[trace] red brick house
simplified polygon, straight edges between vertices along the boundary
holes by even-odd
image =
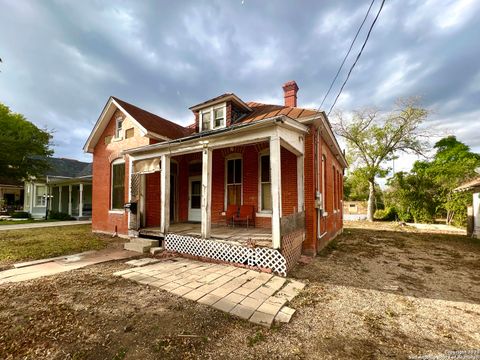
[[[144,245],[138,238],[157,236],[164,240],[166,248],[173,251],[271,269],[284,274],[298,259],[301,253],[313,256],[329,241],[342,231],[343,172],[347,164],[324,112],[297,107],[297,83],[291,81],[283,85],[285,105],[270,105],[253,102],[245,102],[233,93],[224,94],[191,107],[195,120],[190,126],[184,127],[114,97],[110,97],[83,149],[93,154],[93,204],[92,231],[118,234],[133,239],[130,249],[141,244],[140,250],[145,250]],[[134,203],[130,210],[124,210],[124,203]]]

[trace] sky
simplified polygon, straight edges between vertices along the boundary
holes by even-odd
[[[242,100],[283,104],[282,84],[293,79],[299,84],[298,102],[300,107],[318,108],[370,4],[370,0],[320,1],[253,0],[183,1],[57,1],[0,0],[0,101],[25,116],[37,126],[54,131],[55,156],[91,161],[91,154],[83,154],[83,146],[110,94],[185,126],[194,120],[188,107],[226,92],[235,92]],[[442,136],[452,134],[480,153],[480,0],[428,0],[422,1],[386,0],[384,8],[363,53],[335,107],[346,112],[372,106],[388,112],[398,97],[419,96],[430,114],[425,127]],[[380,0],[375,0],[371,13],[348,60],[323,108],[328,111],[365,37],[368,27],[380,5]],[[394,169],[407,171],[416,157],[400,155]]]

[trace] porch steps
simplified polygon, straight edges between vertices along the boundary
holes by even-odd
[[[141,253],[148,253],[152,247],[153,248],[160,246],[159,245],[159,241],[157,240],[141,238],[132,238],[131,237],[130,242],[124,244],[124,249]]]

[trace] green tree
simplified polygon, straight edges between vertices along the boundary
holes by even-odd
[[[52,136],[48,131],[39,129],[22,115],[17,113],[13,113],[8,107],[0,103],[0,143],[2,147],[2,155],[0,158],[0,174],[3,176],[20,180],[29,176],[39,176],[48,166],[46,158],[53,154],[53,150],[50,148]]]
[[[433,161],[429,165],[428,171],[435,184],[436,192],[437,212],[442,213],[446,216],[448,225],[453,221],[459,224],[463,224],[466,220],[466,208],[471,202],[471,198],[468,194],[454,193],[453,190],[462,183],[469,179],[478,175],[474,170],[480,166],[480,154],[473,153],[467,145],[457,140],[455,136],[448,136],[437,142],[434,147],[436,151]]]
[[[376,194],[375,177],[383,177],[387,175],[389,169],[384,166],[385,162],[393,160],[398,152],[410,152],[421,154],[427,149],[428,144],[425,132],[420,126],[427,116],[427,110],[420,107],[416,98],[408,100],[399,100],[395,109],[388,113],[381,113],[376,110],[367,110],[355,111],[351,120],[347,120],[342,113],[337,113],[336,120],[334,127],[336,133],[346,139],[349,154],[354,159],[356,168],[362,171],[369,187],[368,210],[367,217],[369,221],[373,221]]]

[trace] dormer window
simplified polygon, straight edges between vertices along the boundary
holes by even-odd
[[[215,128],[220,127],[224,127],[225,125],[225,111],[224,107],[220,107],[222,108],[214,109],[214,114]]]
[[[201,131],[205,131],[212,130],[225,127],[226,125],[226,103],[219,105],[200,111],[200,117]]]
[[[116,119],[115,137],[116,139],[122,138],[122,131],[123,119],[120,117]]]

